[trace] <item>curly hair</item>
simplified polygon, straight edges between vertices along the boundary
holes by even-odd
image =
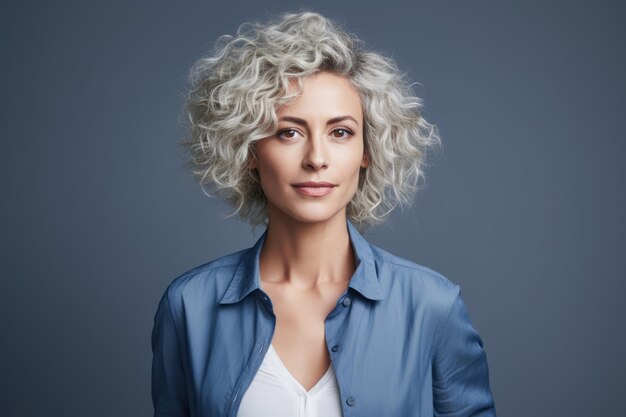
[[[277,108],[294,100],[301,94],[303,78],[321,71],[329,71],[345,77],[360,95],[364,116],[364,145],[370,157],[369,166],[361,171],[358,190],[346,208],[347,217],[361,230],[382,221],[399,204],[410,204],[424,177],[425,156],[428,148],[442,144],[436,128],[421,116],[422,100],[413,94],[411,87],[392,59],[364,49],[361,42],[355,35],[345,31],[334,22],[315,12],[306,11],[298,13],[288,13],[269,23],[247,22],[240,25],[235,36],[223,35],[218,38],[211,55],[194,62],[189,77],[191,88],[187,94],[184,111],[187,117],[189,137],[180,141],[190,156],[187,161],[205,194],[213,196],[204,186],[209,186],[235,209],[229,216],[237,214],[255,226],[262,223],[267,224],[267,200],[261,188],[258,172],[248,167],[249,158],[255,158],[253,142],[274,134],[277,127]],[[290,94],[286,93],[292,80],[297,81],[298,88]]]

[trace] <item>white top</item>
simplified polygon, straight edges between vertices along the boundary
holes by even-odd
[[[339,389],[332,362],[326,372],[316,384],[308,391],[296,380],[286,367],[271,344],[270,345],[262,363],[251,384],[246,391],[241,402],[237,417],[342,417],[342,412]]]

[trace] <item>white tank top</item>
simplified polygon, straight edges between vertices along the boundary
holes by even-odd
[[[259,369],[250,385],[242,398],[237,417],[341,417],[342,413],[339,389],[332,362],[326,372],[316,384],[308,391],[294,378],[283,363],[271,344]]]

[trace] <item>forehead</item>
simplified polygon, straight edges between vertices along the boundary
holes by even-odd
[[[334,117],[338,115],[351,115],[358,120],[362,120],[362,105],[360,97],[357,91],[346,77],[329,72],[320,72],[302,79],[302,95],[293,101],[278,108],[277,112],[279,116],[288,114],[293,116],[296,112],[302,117]],[[297,91],[297,80],[292,80],[287,91],[288,95]]]

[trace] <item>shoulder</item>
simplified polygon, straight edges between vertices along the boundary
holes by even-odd
[[[179,275],[167,286],[164,296],[168,298],[169,304],[173,307],[179,306],[187,300],[192,299],[207,301],[211,299],[211,295],[216,296],[226,288],[230,282],[234,273],[242,258],[249,249],[248,248],[219,257],[192,268]]]
[[[460,286],[440,272],[428,267],[389,252],[370,243],[376,267],[379,281],[389,296],[402,297],[404,302],[412,304],[417,304],[440,316],[446,316],[452,305],[460,293]]]

